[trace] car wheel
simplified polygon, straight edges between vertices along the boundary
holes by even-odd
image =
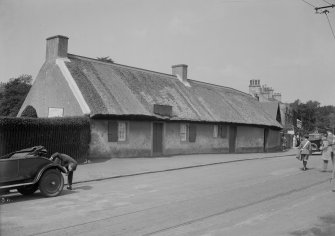
[[[29,185],[21,187],[17,189],[19,193],[21,193],[23,195],[30,195],[34,193],[38,188],[38,185],[36,184],[32,185]]]
[[[64,179],[62,175],[59,170],[55,169],[49,169],[44,172],[39,182],[39,188],[42,194],[43,195],[47,197],[54,197],[58,195],[62,192],[64,185]]]

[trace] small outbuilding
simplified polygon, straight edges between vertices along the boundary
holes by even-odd
[[[19,115],[28,105],[33,106],[36,110],[38,117],[73,116],[89,116],[91,121],[91,132],[90,157],[136,157],[202,153],[231,153],[276,151],[280,149],[280,136],[281,124],[272,116],[266,112],[258,100],[249,94],[230,88],[189,79],[187,75],[188,66],[183,64],[172,66],[172,74],[167,74],[71,54],[68,53],[68,38],[64,36],[55,36],[47,39],[46,60],[39,72],[27,97],[21,108]]]

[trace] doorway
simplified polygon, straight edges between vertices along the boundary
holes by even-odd
[[[153,155],[162,155],[163,153],[163,123],[153,123]]]
[[[229,129],[229,153],[235,153],[236,149],[236,143],[237,127],[235,126],[230,126]]]
[[[263,151],[266,152],[267,152],[268,148],[268,142],[269,130],[270,129],[266,128],[264,130],[264,142]]]

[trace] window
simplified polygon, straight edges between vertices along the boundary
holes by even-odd
[[[126,141],[126,123],[124,122],[119,122],[118,125],[118,141]]]
[[[125,141],[127,140],[127,123],[125,122],[112,121],[108,121],[108,142],[112,142]]]
[[[188,139],[188,125],[186,124],[181,124],[180,127],[180,133],[181,141],[187,141]]]
[[[227,138],[228,136],[228,126],[226,125],[220,125],[219,128],[219,134],[218,136],[222,138]]]
[[[185,141],[194,142],[196,141],[196,125],[194,124],[181,124],[180,127],[180,133],[181,141],[187,142]]]
[[[213,125],[213,137],[216,138],[227,138],[228,136],[228,126],[226,125]]]
[[[216,138],[218,137],[218,125],[214,125],[213,128],[213,137]]]
[[[195,142],[196,140],[196,124],[190,124],[189,127],[189,142]]]

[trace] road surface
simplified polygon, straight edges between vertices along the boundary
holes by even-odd
[[[85,183],[74,185],[74,191],[64,190],[62,195],[55,198],[43,198],[38,192],[30,197],[13,194],[8,198],[9,202],[1,205],[1,235],[133,235],[201,235],[205,236],[214,235],[253,235],[257,236],[262,235],[335,235],[335,193],[330,191],[330,172],[320,172],[321,164],[320,156],[312,156],[309,164],[310,170],[304,171],[300,170],[301,164],[293,156],[269,159],[255,160],[206,166],[187,169]]]

